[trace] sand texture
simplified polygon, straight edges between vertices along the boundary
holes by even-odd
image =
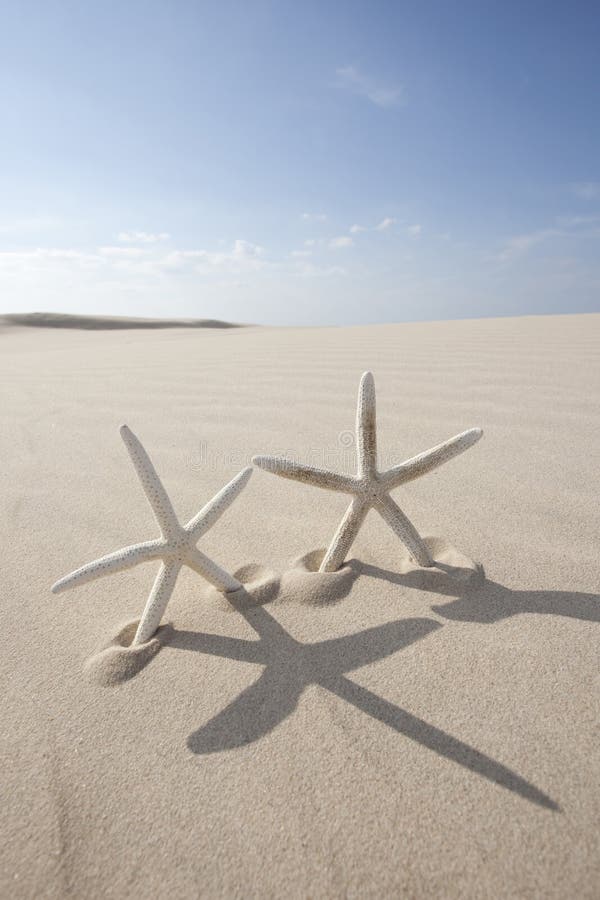
[[[8,327],[0,331],[0,470],[3,624],[0,636],[3,695],[0,896],[10,898],[280,898],[444,897],[597,898],[600,884],[600,553],[600,314],[323,329],[68,330]],[[436,566],[421,570],[379,516],[369,512],[344,565],[336,572],[317,571],[348,502],[347,497],[255,470],[245,490],[202,539],[201,547],[243,585],[226,596],[183,567],[162,625],[149,643],[130,648],[159,560],[53,595],[49,588],[62,575],[109,552],[156,536],[156,525],[118,432],[124,422],[141,437],[183,523],[257,455],[274,454],[345,474],[356,472],[353,420],[358,379],[366,369],[376,376],[379,469],[388,469],[472,426],[485,430],[478,445],[425,477],[394,489],[393,496],[423,537]]]

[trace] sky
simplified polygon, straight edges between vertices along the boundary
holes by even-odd
[[[280,325],[326,325],[596,311],[600,304],[600,6],[593,2],[448,2],[373,0],[195,0],[0,0],[0,312],[51,310],[76,313],[209,318]]]

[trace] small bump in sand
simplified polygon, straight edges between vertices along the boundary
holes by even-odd
[[[432,566],[424,567],[418,565],[407,550],[396,558],[393,572],[357,559],[350,559],[336,572],[324,572],[320,570],[326,551],[322,549],[312,550],[295,561],[290,569],[282,575],[279,600],[302,603],[307,605],[324,606],[338,602],[348,595],[356,579],[361,575],[384,579],[408,588],[416,588],[427,592],[460,595],[470,588],[478,587],[486,580],[482,565],[470,559],[441,537],[424,537],[424,542],[433,562]]]
[[[438,592],[442,586],[446,588],[454,587],[458,591],[479,586],[486,580],[483,565],[462,553],[443,537],[427,536],[423,539],[434,564],[427,568],[417,565],[408,553],[400,554],[394,562],[394,572],[388,574],[395,575],[398,582],[427,591]],[[358,564],[366,575],[372,567],[365,563]]]
[[[312,550],[295,560],[289,569],[280,576],[260,564],[249,563],[235,571],[235,578],[243,585],[239,590],[223,594],[211,586],[204,595],[228,610],[235,613],[254,607],[274,603],[280,604],[291,603],[319,607],[339,602],[348,596],[356,579],[362,575],[390,580],[401,586],[412,587],[425,591],[461,594],[469,588],[481,585],[485,579],[483,567],[462,554],[444,539],[427,536],[424,540],[434,562],[433,567],[423,568],[416,565],[407,552],[396,559],[396,571],[390,571],[353,559],[334,572],[322,572],[320,567],[326,551],[322,548]],[[147,666],[168,641],[173,629],[169,624],[164,625],[145,643],[136,645],[132,644],[140,620],[133,620],[121,626],[115,636],[86,662],[85,669],[95,682],[103,686],[116,685],[131,679]]]
[[[115,636],[97,652],[86,661],[85,669],[90,678],[96,683],[102,686],[110,686],[122,683],[134,677],[152,661],[168,638],[172,629],[169,624],[161,626],[155,633],[151,639],[142,644],[132,645],[133,640],[140,621],[136,619],[121,626]]]
[[[320,548],[308,552],[293,562],[291,569],[283,574],[282,578],[280,599],[307,605],[320,606],[330,605],[339,601],[348,595],[359,572],[359,568],[354,561],[345,562],[337,571],[319,571],[326,553],[326,548]]]
[[[278,597],[280,589],[280,577],[273,571],[257,563],[249,563],[236,570],[234,574],[235,579],[242,584],[238,590],[222,593],[210,586],[205,592],[205,596],[227,610],[236,611],[240,608],[247,608],[266,604],[274,601]]]

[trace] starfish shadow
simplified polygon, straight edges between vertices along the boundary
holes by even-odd
[[[556,803],[535,786],[505,766],[471,746],[375,694],[346,677],[346,673],[388,657],[444,626],[432,619],[416,618],[395,621],[343,637],[307,644],[295,640],[264,607],[245,605],[238,596],[233,603],[259,636],[258,640],[243,640],[215,635],[173,630],[166,643],[168,647],[261,664],[265,667],[258,679],[220,712],[188,738],[187,745],[194,754],[207,754],[240,747],[264,737],[294,711],[303,692],[310,685],[317,685],[348,702],[367,715],[420,745],[539,806],[553,810],[560,809]]]
[[[523,613],[534,613],[544,615],[557,615],[592,622],[600,622],[600,595],[577,592],[546,590],[514,590],[485,578],[475,587],[466,589],[448,573],[432,569],[400,574],[372,565],[357,563],[362,574],[403,586],[456,598],[447,603],[431,606],[434,612],[450,620],[489,624]]]

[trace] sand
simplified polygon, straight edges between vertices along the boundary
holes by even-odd
[[[4,897],[553,897],[597,898],[600,883],[599,564],[600,314],[323,329],[197,329],[85,331],[5,327],[0,334],[3,629],[0,635],[3,694],[0,894]],[[342,571],[326,575],[314,571],[346,507],[346,498],[257,471],[232,508],[200,542],[201,549],[245,581],[244,592],[228,600],[184,569],[159,632],[136,656],[127,648],[157,569],[155,562],[54,597],[49,586],[68,571],[114,549],[158,534],[117,428],[126,421],[145,444],[182,520],[189,518],[255,454],[278,453],[350,472],[353,468],[352,431],[358,378],[366,368],[376,375],[380,461],[390,466],[472,426],[484,428],[483,441],[443,468],[394,492],[395,498],[453,572],[416,570],[392,532],[371,511]],[[485,579],[470,561],[483,563]]]
[[[237,323],[233,323],[221,320],[209,319],[183,319],[149,318],[114,316],[97,316],[64,314],[48,312],[35,312],[33,313],[19,313],[0,315],[0,330],[16,326],[42,328],[71,329],[82,330],[136,330],[143,329],[188,328],[229,328],[242,327]]]

